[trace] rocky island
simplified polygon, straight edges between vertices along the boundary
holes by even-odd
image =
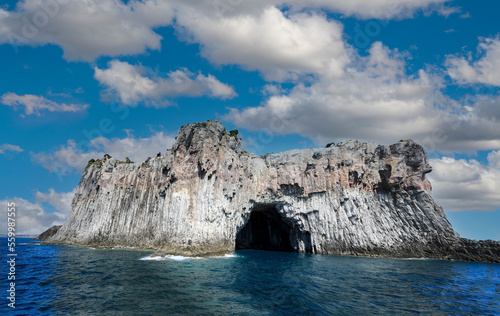
[[[500,241],[474,241],[460,238],[446,218],[442,208],[433,200],[426,174],[432,171],[425,150],[419,145],[410,140],[388,146],[351,141],[318,149],[295,150],[262,156],[251,154],[241,148],[241,141],[234,133],[230,135],[218,120],[184,125],[181,129],[171,150],[140,163],[122,162],[109,156],[89,163],[83,174],[74,197],[70,216],[62,227],[47,234],[46,243],[99,247],[125,247],[156,250],[157,255],[172,254],[190,256],[206,256],[230,253],[237,249],[255,249],[287,251],[305,253],[393,257],[397,258],[420,257],[492,262],[500,262]]]

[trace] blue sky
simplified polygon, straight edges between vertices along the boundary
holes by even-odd
[[[496,1],[398,0],[353,0],[189,1],[119,1],[27,0],[5,2],[0,8],[0,133],[1,202],[17,200],[25,233],[36,233],[56,223],[63,223],[68,214],[73,191],[88,160],[108,153],[121,159],[141,160],[170,148],[179,126],[187,123],[215,119],[221,119],[228,129],[240,129],[247,150],[260,154],[298,148],[321,147],[329,142],[356,139],[386,144],[411,137],[428,149],[434,171],[429,175],[436,200],[443,206],[450,221],[463,237],[500,240],[500,69],[500,28],[496,18],[500,5]]]

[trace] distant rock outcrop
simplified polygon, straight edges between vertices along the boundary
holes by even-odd
[[[182,126],[171,151],[142,163],[124,163],[108,156],[89,165],[84,172],[74,198],[71,213],[66,223],[55,235],[49,238],[49,242],[99,247],[127,247],[157,249],[159,254],[206,255],[228,253],[240,248],[280,250],[307,253],[399,257],[425,257],[480,261],[500,262],[500,242],[477,242],[461,239],[448,222],[442,209],[430,196],[431,186],[425,175],[432,170],[423,148],[410,140],[387,146],[350,141],[320,149],[295,150],[262,156],[250,154],[241,149],[240,139],[235,135],[230,136],[218,120]]]
[[[40,240],[45,240],[51,237],[57,233],[62,226],[63,225],[54,225],[39,235],[39,236],[33,239]]]

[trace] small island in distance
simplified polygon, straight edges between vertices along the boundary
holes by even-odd
[[[328,254],[404,258],[431,258],[500,263],[500,241],[476,241],[460,238],[446,218],[442,208],[431,197],[431,185],[425,175],[432,171],[425,150],[413,141],[407,140],[388,146],[352,141],[329,145],[325,148],[296,150],[262,156],[251,154],[241,148],[241,140],[235,132],[228,133],[222,123],[216,120],[182,126],[172,148],[165,153],[138,163],[120,161],[107,155],[103,159],[90,161],[82,176],[74,197],[70,216],[62,227],[54,227],[40,236],[44,243],[111,248],[155,249],[155,255],[211,256],[230,253],[237,249],[273,250],[317,254]]]

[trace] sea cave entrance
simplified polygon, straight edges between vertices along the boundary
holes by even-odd
[[[276,204],[257,204],[254,207],[247,222],[237,234],[235,248],[238,249],[248,249],[263,250],[280,251],[297,252],[296,247],[292,247],[292,226],[284,220],[278,212]]]

